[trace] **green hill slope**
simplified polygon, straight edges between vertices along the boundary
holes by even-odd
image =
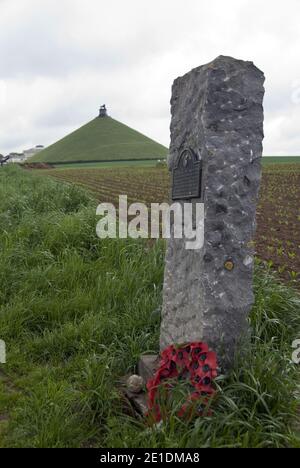
[[[31,158],[29,162],[44,162],[51,163],[99,161],[138,160],[166,158],[167,152],[167,148],[125,125],[109,117],[103,118],[96,118],[77,130],[55,143]]]

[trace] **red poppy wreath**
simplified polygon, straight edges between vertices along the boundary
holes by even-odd
[[[191,387],[191,391],[185,403],[181,408],[178,416],[182,417],[190,413],[191,408],[197,408],[197,414],[203,414],[206,406],[214,394],[213,381],[217,375],[217,360],[216,353],[209,351],[209,347],[206,343],[198,342],[193,342],[180,347],[173,345],[166,348],[161,354],[161,359],[159,367],[153,378],[149,380],[147,384],[148,396],[148,416],[152,418],[157,422],[162,419],[162,412],[159,401],[159,393],[162,388],[167,396],[170,394],[176,380],[188,382]]]

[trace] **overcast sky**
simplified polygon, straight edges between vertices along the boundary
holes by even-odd
[[[162,143],[169,146],[170,100],[172,80],[193,68],[208,62],[221,54],[252,61],[266,74],[264,154],[269,155],[300,154],[300,0],[294,0],[184,0],[0,0],[0,153],[26,149],[37,144],[48,145],[95,117],[101,104],[106,103],[110,115]]]

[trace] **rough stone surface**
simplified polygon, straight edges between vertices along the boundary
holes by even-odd
[[[145,386],[151,377],[152,378],[157,369],[159,365],[160,360],[158,355],[142,355],[138,363],[138,373],[143,379]]]
[[[171,110],[172,114],[170,155],[168,163],[170,170],[174,168],[183,149],[191,148],[203,162],[203,193],[202,198],[205,208],[205,226],[204,247],[198,250],[186,250],[184,240],[171,238],[168,243],[166,258],[160,348],[162,349],[171,344],[202,340],[208,343],[218,354],[222,363],[231,363],[238,340],[243,339],[248,330],[247,318],[254,300],[252,287],[253,265],[253,254],[251,243],[256,225],[255,221],[256,203],[261,175],[261,165],[263,130],[263,118],[264,74],[252,63],[221,56],[209,64],[202,66],[175,80],[172,91]]]

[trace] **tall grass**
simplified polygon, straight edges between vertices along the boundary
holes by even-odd
[[[118,390],[119,377],[134,370],[140,354],[149,351],[157,352],[164,256],[164,245],[160,242],[153,245],[141,240],[99,240],[95,234],[95,203],[81,189],[27,173],[11,166],[0,171],[0,339],[7,341],[7,363],[0,368],[0,414],[10,417],[0,418],[0,446],[19,447],[77,447],[81,446],[112,447],[270,447],[300,446],[296,419],[297,403],[298,367],[291,362],[292,341],[300,336],[300,301],[297,293],[275,281],[273,277],[258,267],[255,279],[256,303],[251,316],[252,342],[249,354],[238,359],[232,375],[219,377],[217,397],[213,404],[213,416],[198,418],[188,423],[177,418],[175,405],[170,411],[170,418],[163,424],[150,429],[142,419],[135,419]]]

